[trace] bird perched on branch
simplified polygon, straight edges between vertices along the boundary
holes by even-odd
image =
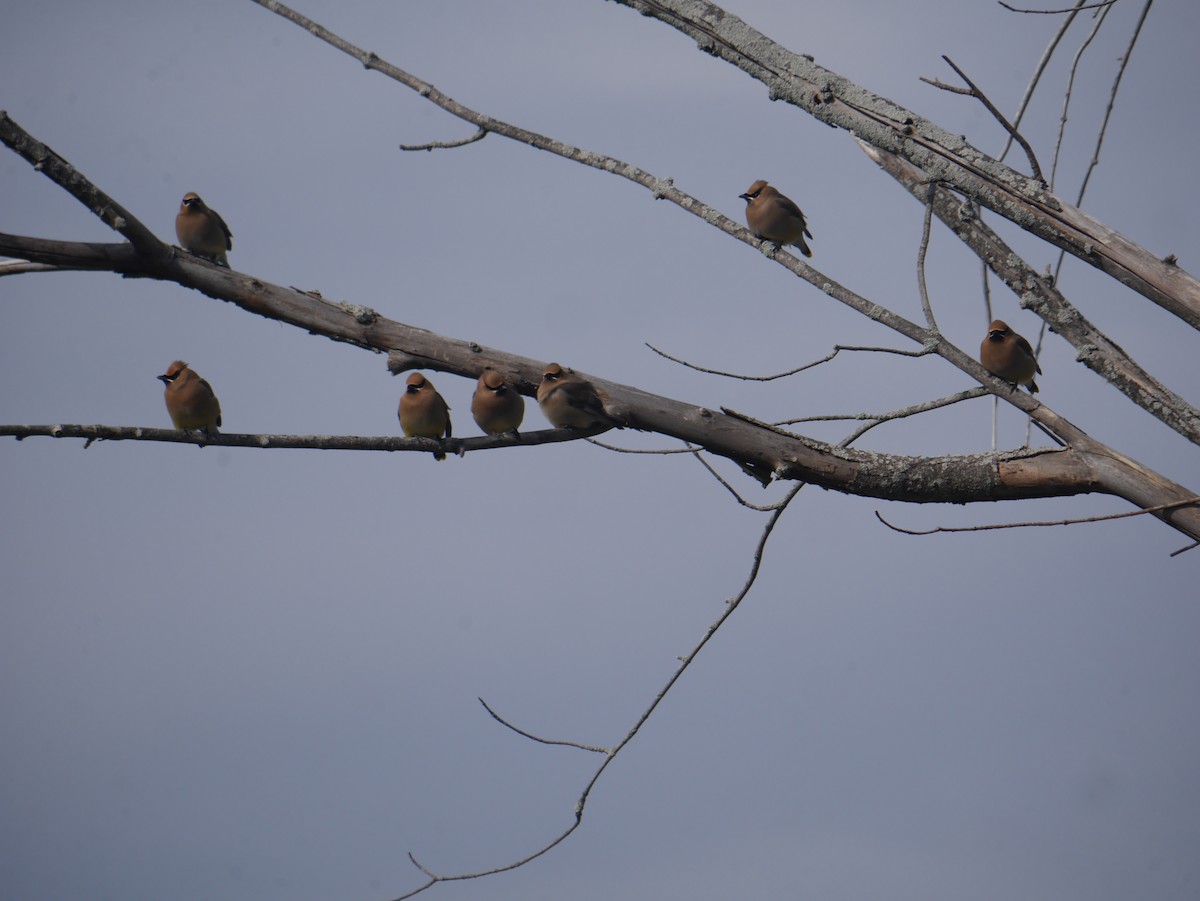
[[[812,253],[805,240],[805,236],[811,239],[804,215],[797,204],[763,180],[756,180],[740,198],[747,201],[745,214],[748,227],[759,239],[771,241],[782,247],[791,244],[797,246],[805,257],[811,257]]]
[[[479,378],[472,400],[471,407],[472,416],[479,427],[487,434],[491,435],[517,431],[523,420],[525,406],[523,397],[511,386],[507,384],[503,375],[497,371],[488,369]]]
[[[989,325],[987,335],[980,345],[980,363],[991,373],[1015,386],[1026,385],[1031,394],[1040,391],[1033,378],[1042,372],[1029,342],[1022,336],[1016,333],[1003,321],[995,320]]]
[[[448,405],[429,380],[422,373],[412,373],[407,379],[405,391],[401,396],[398,409],[400,425],[406,436],[439,439],[452,436],[452,429]],[[433,454],[436,461],[446,460],[446,454],[440,450]]]
[[[187,363],[177,360],[170,364],[165,374],[156,377],[165,383],[164,396],[169,415],[176,429],[203,431],[206,435],[217,433],[217,429],[222,423],[220,404],[209,383],[188,367]]]
[[[209,208],[197,194],[189,192],[183,198],[175,223],[177,237],[182,247],[190,252],[207,258],[225,267],[229,267],[226,251],[232,249],[232,235],[228,226],[217,212]]]
[[[549,363],[545,369],[537,393],[537,400],[544,415],[555,427],[583,430],[601,425],[622,428],[623,423],[606,412],[600,393],[591,383],[557,363]]]

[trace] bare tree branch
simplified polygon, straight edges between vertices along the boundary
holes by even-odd
[[[917,350],[907,350],[879,347],[836,345],[831,353],[817,360],[783,372],[760,376],[741,374],[703,367],[672,355],[646,342],[646,347],[656,354],[694,371],[721,376],[738,380],[768,382],[792,376],[830,361],[842,351],[856,351],[885,353],[911,357],[923,356],[932,352],[930,348],[921,348]]]
[[[934,192],[933,211],[1016,294],[1022,306],[1032,310],[1076,349],[1078,360],[1105,379],[1140,407],[1192,442],[1200,445],[1200,412],[1182,397],[1166,388],[1130,358],[1126,352],[1091,323],[1058,291],[1050,279],[1040,276],[985,224],[970,205],[940,186]],[[885,153],[860,141],[859,146],[918,200],[924,203],[927,175],[894,155]]]
[[[418,145],[398,145],[402,151],[431,151],[435,149],[450,149],[465,146],[483,139],[488,133],[488,129],[480,127],[474,135],[459,140],[444,142],[434,142]]]
[[[219,433],[207,435],[197,431],[129,426],[83,425],[72,424],[32,425],[0,424],[0,437],[14,437],[19,441],[31,437],[41,437],[86,439],[88,445],[95,441],[144,441],[264,449],[307,449],[324,450],[445,452],[460,455],[466,452],[518,446],[533,446],[581,439],[608,430],[604,428],[581,431],[565,429],[549,429],[527,432],[445,439],[413,438],[394,436],[349,436]]]
[[[750,571],[742,587],[736,595],[728,599],[726,608],[710,626],[690,652],[680,658],[681,663],[623,738],[611,749],[591,748],[568,742],[547,742],[514,727],[500,718],[484,703],[489,713],[504,725],[528,738],[545,743],[570,745],[605,754],[605,758],[585,786],[575,805],[574,820],[564,831],[547,844],[528,856],[501,866],[476,872],[447,875],[439,875],[421,863],[410,852],[409,859],[430,880],[417,888],[397,897],[394,901],[405,901],[441,882],[466,881],[517,869],[544,855],[566,839],[580,826],[591,792],[609,765],[633,739],[706,645],[740,605],[754,585],[760,570],[767,542],[780,518],[794,498],[804,486],[800,484],[793,487],[772,513],[764,527],[754,552]]]
[[[1061,150],[1064,142],[1070,104],[1073,96],[1075,80],[1082,57],[1098,33],[1112,7],[1107,5],[1101,14],[1097,16],[1092,28],[1084,38],[1072,59],[1063,100],[1051,169],[1051,186],[1056,185],[1056,178]],[[1061,268],[1063,256],[1060,250],[1059,267]]]
[[[1026,87],[1013,120],[1014,127],[1019,127],[1037,86],[1059,44],[1077,15],[1078,10],[1082,8],[1086,0],[1078,0],[1076,8],[1069,10],[1066,18],[1060,23],[1059,27],[1044,51]],[[1010,133],[998,158],[1002,162],[1006,157],[1013,143],[1013,138]],[[1053,188],[1053,177],[1050,184]]]
[[[1164,265],[1158,256],[1046,191],[1040,184],[980,152],[958,135],[950,134],[914,113],[785,48],[731,14],[706,0],[615,0],[621,4],[668,24],[696,41],[701,49],[737,66],[767,86],[771,96],[798,107],[823,123],[844,129],[879,148],[895,154],[921,168],[932,179],[946,183],[1025,230],[1095,266],[1200,330],[1200,283],[1192,276]]]
[[[1076,198],[1076,205],[1081,204],[1085,195],[1091,175],[1100,162],[1100,154],[1123,76],[1154,0],[1146,0],[1127,47],[1120,59],[1120,64],[1112,86],[1101,126],[1098,132],[1095,148]]]
[[[69,192],[107,225],[123,235],[142,257],[157,258],[171,253],[169,246],[160,241],[154,234],[126,209],[85,179],[76,180],[71,177],[75,170],[61,156],[16,125],[4,110],[0,110],[0,141],[33,165],[36,170],[46,175]]]
[[[883,423],[908,417],[982,396],[988,396],[989,392],[983,387],[969,389],[941,398],[912,405],[885,413],[834,414],[817,416],[807,416],[781,422],[780,425],[794,424],[804,422],[856,420],[866,420],[865,424],[851,433],[843,443],[848,444],[856,440],[868,431]]]
[[[927,326],[931,333],[939,333],[929,296],[926,280],[925,263],[931,232],[932,208],[932,198],[935,186],[931,183],[926,185],[927,198],[923,219],[922,233],[918,251],[917,266],[917,275],[919,295]]]
[[[1055,14],[1074,13],[1082,10],[1095,9],[1109,7],[1118,1],[1116,0],[1103,0],[1100,2],[1086,5],[1082,3],[1074,7],[1061,9],[1045,10],[1018,8],[1010,5],[1002,0],[997,0],[1000,6],[1010,11],[1025,14]]]
[[[965,73],[962,69],[947,56],[943,54],[942,59],[969,85],[966,93],[978,99],[992,115],[1021,146],[1025,152],[1030,163],[1033,177],[1044,186],[1046,181],[1033,149],[1016,128]],[[938,81],[922,78],[921,80],[943,89],[961,92],[961,89],[955,89]]]
[[[1143,508],[1190,497],[1193,493],[1100,443],[1042,403],[987,373],[974,359],[942,338],[872,303],[828,278],[820,287],[832,297],[926,346],[1029,415],[1072,447],[1049,454],[1036,453],[1017,459],[991,454],[934,458],[908,457],[839,448],[678,401],[590,376],[590,380],[610,397],[630,427],[672,436],[732,459],[762,482],[771,477],[800,480],[855,494],[914,502],[965,502],[1099,492],[1116,494]],[[545,363],[487,348],[475,342],[449,338],[390,320],[365,305],[331,302],[318,295],[287,289],[186,254],[143,257],[131,247],[106,248],[79,244],[80,259],[97,269],[111,256],[110,268],[123,274],[170,280],[264,316],[304,328],[312,333],[373,350],[390,352],[389,367],[394,372],[417,366],[475,378],[488,367],[504,372],[518,392],[533,395]],[[1194,538],[1200,538],[1200,513],[1188,509],[1160,514],[1163,520]],[[65,163],[45,172],[55,181],[66,178],[76,185],[88,185],[86,177]],[[40,263],[37,239],[19,238],[25,258]],[[806,278],[821,275],[782,253],[792,261],[791,269]],[[66,242],[44,242],[59,261]],[[0,234],[0,255],[15,253]],[[729,232],[748,242],[750,234],[739,227]]]
[[[519,728],[512,724],[502,717],[480,697],[479,702],[496,721],[512,731],[526,738],[538,743],[549,745],[571,747],[578,749],[607,755],[612,753],[610,749],[587,745],[571,741],[546,739],[535,735]]]
[[[1029,521],[956,527],[936,527],[924,530],[910,530],[895,525],[887,521],[877,509],[875,517],[888,528],[906,535],[921,536],[944,533],[976,532],[1020,528],[1063,526],[1107,521],[1126,518],[1173,509],[1200,504],[1200,495],[1192,498],[1161,505],[1157,507],[1098,516],[1050,521]]]

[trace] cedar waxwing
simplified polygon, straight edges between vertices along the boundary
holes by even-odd
[[[1031,394],[1039,391],[1033,377],[1042,372],[1029,342],[1022,336],[1016,333],[1003,321],[995,320],[989,325],[988,332],[980,347],[980,361],[987,370],[1001,379],[1011,383],[1015,386],[1026,385]]]
[[[805,217],[797,205],[763,180],[756,180],[741,197],[747,202],[745,213],[748,226],[756,237],[773,242],[782,247],[791,244],[797,246],[806,258],[813,255],[804,238],[813,238],[807,227]]]
[[[449,438],[452,433],[448,405],[430,382],[420,373],[415,372],[408,376],[405,390],[399,402],[398,413],[400,424],[406,436],[440,439],[444,436]],[[436,460],[446,460],[446,453],[439,451],[433,454]]]
[[[188,367],[187,363],[178,360],[171,363],[165,374],[156,377],[165,383],[164,395],[169,414],[176,429],[185,430],[200,430],[206,434],[215,434],[222,421],[220,405],[209,383]]]
[[[481,374],[472,399],[471,408],[472,416],[479,427],[487,434],[491,435],[517,431],[522,422],[524,413],[524,398],[505,382],[504,376],[498,372],[490,369]]]
[[[597,390],[591,383],[556,363],[550,363],[545,370],[537,391],[537,399],[544,416],[557,428],[588,429],[598,425],[621,427],[621,423],[605,411],[601,398]]]
[[[177,237],[182,247],[192,253],[212,260],[221,266],[229,267],[226,251],[232,249],[232,235],[229,228],[218,213],[206,206],[202,199],[193,192],[189,192],[183,198],[175,223]]]

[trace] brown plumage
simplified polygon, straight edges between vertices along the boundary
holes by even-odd
[[[229,228],[218,213],[208,207],[196,193],[190,192],[183,197],[176,219],[176,234],[181,246],[190,252],[207,258],[225,267],[229,266],[226,251],[232,249],[232,235]]]
[[[408,376],[405,390],[400,399],[398,410],[400,425],[406,436],[438,439],[451,436],[452,430],[449,412],[450,408],[428,379],[422,373],[413,373]],[[432,454],[437,461],[446,460],[446,453],[439,451]]]
[[[537,399],[544,416],[556,427],[582,430],[601,425],[612,427],[622,427],[623,423],[606,412],[599,392],[590,382],[556,363],[549,363],[544,372],[537,393]]]
[[[747,224],[756,237],[773,242],[782,247],[791,244],[797,246],[805,257],[811,257],[812,253],[805,240],[805,236],[811,239],[804,215],[797,204],[763,180],[756,180],[741,197],[747,202],[745,213]]]
[[[507,384],[503,375],[497,371],[489,369],[482,373],[478,381],[471,403],[471,413],[478,426],[487,434],[499,434],[517,431],[523,420],[525,406],[523,397],[511,386]]]
[[[980,345],[980,361],[984,368],[1001,379],[1017,386],[1024,384],[1032,394],[1039,390],[1034,379],[1035,375],[1042,373],[1030,343],[1022,336],[1016,333],[1003,321],[995,320],[989,326],[987,335]]]
[[[165,374],[156,377],[165,383],[164,397],[169,414],[176,429],[185,430],[200,430],[206,433],[215,433],[222,422],[220,404],[209,383],[188,367],[187,363],[178,360],[171,363]]]

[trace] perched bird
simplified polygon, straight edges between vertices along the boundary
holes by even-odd
[[[183,198],[175,223],[177,237],[182,247],[192,253],[211,259],[218,264],[228,268],[227,250],[232,250],[232,235],[229,228],[218,213],[208,207],[196,193],[190,191]]]
[[[177,360],[170,364],[165,374],[156,377],[165,383],[164,396],[169,415],[176,429],[185,430],[200,430],[206,434],[215,434],[222,421],[220,405],[209,383],[188,367],[187,363]]]
[[[545,370],[537,391],[537,398],[541,411],[554,427],[584,430],[600,425],[622,427],[622,423],[605,411],[602,400],[597,390],[591,383],[556,363],[549,363]]]
[[[1022,336],[1016,333],[1003,321],[995,320],[989,326],[987,335],[982,342],[980,350],[980,361],[986,370],[1015,386],[1025,384],[1031,394],[1039,391],[1033,376],[1042,372],[1029,342]]]
[[[406,436],[440,439],[444,436],[449,438],[452,433],[449,407],[441,396],[423,374],[415,372],[408,376],[405,392],[401,395],[398,410],[400,424]],[[433,454],[436,460],[446,460],[446,453],[439,451]]]
[[[807,227],[804,215],[797,205],[763,180],[756,180],[740,198],[747,201],[745,213],[747,224],[756,237],[773,242],[782,247],[791,244],[797,246],[805,257],[812,257],[812,252],[803,238],[813,238]]]
[[[477,424],[488,435],[517,431],[523,420],[524,412],[524,399],[520,394],[507,384],[502,373],[488,369],[479,378],[472,400],[471,407],[472,416]]]

